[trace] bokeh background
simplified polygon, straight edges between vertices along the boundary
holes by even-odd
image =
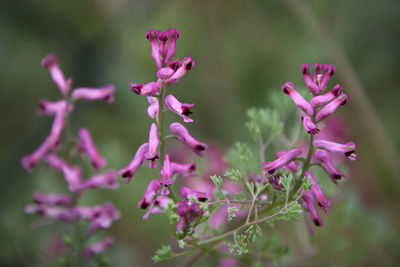
[[[0,266],[54,266],[54,257],[48,250],[52,235],[58,228],[54,224],[34,229],[30,225],[38,217],[24,214],[24,206],[30,202],[33,190],[53,192],[65,187],[61,178],[42,164],[29,174],[20,165],[21,156],[36,149],[50,130],[51,118],[35,116],[37,99],[58,99],[60,95],[40,61],[48,53],[55,53],[66,76],[73,78],[74,86],[99,87],[109,82],[117,87],[115,102],[110,105],[103,102],[77,103],[72,119],[72,126],[75,131],[83,125],[90,130],[101,154],[108,159],[108,166],[117,169],[126,165],[140,144],[147,139],[150,120],[146,115],[147,101],[129,92],[129,83],[154,81],[156,69],[145,33],[152,28],[165,30],[172,27],[180,31],[175,57],[191,56],[197,64],[174,88],[174,94],[184,102],[196,103],[193,116],[195,123],[190,127],[193,135],[204,141],[218,143],[224,151],[237,141],[248,137],[244,125],[247,109],[253,106],[266,107],[272,91],[278,91],[286,80],[302,85],[301,67],[303,63],[323,62],[336,66],[336,73],[330,86],[340,82],[349,97],[347,105],[341,108],[339,113],[346,121],[350,137],[357,145],[359,159],[349,167],[348,180],[340,187],[342,197],[324,218],[325,226],[317,229],[310,241],[317,251],[312,257],[295,249],[285,264],[292,266],[394,266],[399,263],[399,239],[400,162],[399,158],[400,128],[398,116],[400,112],[400,2],[396,0],[312,1],[281,0],[223,1],[206,0],[200,1],[182,0],[168,1],[146,0],[61,0],[57,1],[41,0],[5,1],[0,2],[0,77],[2,93],[0,100],[2,120],[0,164],[1,168],[0,193]],[[129,185],[122,185],[118,191],[95,191],[84,200],[89,204],[112,200],[123,214],[109,231],[116,239],[116,246],[106,254],[113,266],[152,266],[151,257],[156,249],[169,242],[169,231],[164,216],[153,216],[147,221],[140,220],[143,213],[136,205],[153,173],[143,168]],[[216,264],[216,259],[207,256],[197,265]],[[179,264],[179,260],[160,264],[164,266]],[[295,237],[289,238],[296,248]]]

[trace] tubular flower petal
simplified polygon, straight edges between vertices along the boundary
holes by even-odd
[[[176,29],[170,28],[169,30],[168,28],[169,41],[165,56],[164,61],[165,64],[168,64],[175,53],[175,47],[177,39],[178,37],[179,39],[179,33]]]
[[[103,252],[113,245],[114,241],[112,238],[109,237],[99,242],[95,243],[84,249],[83,256],[84,258],[88,259],[94,256]]]
[[[322,218],[321,220],[316,209],[315,202],[314,198],[311,192],[311,190],[307,190],[303,195],[302,197],[303,201],[303,207],[310,212],[311,216],[312,219],[315,225],[320,227],[321,226],[323,225]]]
[[[92,163],[94,169],[97,170],[104,166],[107,162],[104,158],[100,156],[94,144],[90,134],[88,130],[84,128],[81,128],[78,132],[79,138],[78,149],[87,153]]]
[[[158,98],[152,96],[148,96],[147,98],[148,102],[150,105],[147,110],[148,114],[150,118],[155,119],[155,118],[159,113],[159,103]]]
[[[319,111],[318,112],[315,117],[316,121],[320,121],[321,120],[327,116],[332,114],[340,105],[344,105],[347,101],[347,96],[343,93],[341,93],[332,101],[325,106]]]
[[[341,179],[344,175],[340,170],[336,169],[327,151],[319,149],[316,149],[313,154],[313,159],[321,161],[321,165],[322,167],[329,176],[334,183],[337,184],[337,180]]]
[[[171,95],[167,95],[165,99],[165,105],[169,107],[170,110],[183,118],[184,122],[188,123],[192,123],[194,121],[193,120],[187,117],[189,115],[193,113],[189,110],[194,106],[194,104],[190,104],[184,103],[179,102],[174,96],[170,94]]]
[[[306,130],[308,134],[314,135],[318,133],[320,130],[318,129],[318,125],[312,122],[311,118],[304,113],[302,115],[302,120],[304,129]]]
[[[89,101],[96,100],[101,100],[103,99],[110,103],[114,101],[115,86],[108,84],[101,88],[88,88],[84,87],[80,88],[76,88],[72,93],[72,98],[75,99],[84,99]]]
[[[314,96],[310,101],[311,106],[315,108],[315,107],[322,106],[330,102],[336,98],[337,96],[341,94],[342,90],[341,86],[338,83],[331,91],[327,93],[322,95]]]
[[[157,126],[155,123],[152,123],[149,135],[149,149],[147,155],[146,153],[146,158],[153,161],[158,158],[157,151],[158,146],[160,142],[159,142]]]
[[[45,100],[40,100],[38,104],[39,104],[39,108],[37,112],[37,114],[42,115],[54,115],[58,112],[63,109],[66,109],[67,105],[67,103],[65,100],[61,100],[54,102],[49,101]],[[71,103],[68,108],[68,112],[72,112],[73,110],[73,106]]]
[[[33,194],[33,198],[34,202],[41,205],[46,204],[46,205],[67,206],[72,204],[73,203],[73,199],[69,195],[59,194],[45,194],[38,192],[34,192]]]
[[[315,179],[309,172],[305,172],[305,177],[308,177],[310,180],[312,184],[311,188],[310,188],[315,197],[317,198],[319,205],[324,213],[328,211],[328,208],[331,204],[331,200],[324,195],[321,189]]]
[[[290,162],[282,168],[284,168],[287,169],[294,173],[294,174],[297,173],[298,167],[297,169],[297,164],[293,161]],[[276,152],[276,154],[279,158],[280,157],[287,153],[286,151],[279,151],[281,152]]]
[[[172,84],[177,82],[191,69],[195,66],[195,64],[192,58],[188,57],[185,57],[182,62],[182,64],[173,75],[169,78],[165,80],[165,84]]]
[[[162,61],[160,52],[160,48],[158,42],[158,31],[154,29],[150,30],[149,30],[146,35],[147,38],[150,42],[152,50],[152,56],[155,61],[158,68],[162,68]]]
[[[296,105],[298,107],[307,113],[307,114],[312,116],[314,114],[314,110],[310,103],[305,100],[295,89],[295,88],[294,84],[290,82],[286,82],[283,86],[282,89],[284,93],[289,95],[289,96]]]
[[[37,213],[43,216],[56,219],[63,221],[70,222],[76,219],[76,214],[74,210],[62,207],[54,206],[41,205],[33,204],[34,205],[29,205],[25,207],[25,212],[28,214]]]
[[[88,179],[82,182],[80,186],[80,191],[83,191],[89,189],[103,188],[114,189],[118,189],[119,185],[117,182],[117,175],[115,171],[113,170],[108,170],[107,172],[100,174],[95,175]]]
[[[192,201],[185,200],[180,202],[176,203],[177,210],[177,214],[181,217],[176,225],[176,232],[184,236],[193,232],[193,228],[192,230],[193,224],[195,222],[196,218],[203,215],[203,212],[197,203]]]
[[[194,151],[199,157],[203,156],[201,152],[202,151],[207,149],[208,147],[206,144],[198,141],[191,136],[186,128],[181,124],[177,122],[175,122],[170,125],[170,128],[171,132],[175,133],[178,135],[178,139],[184,144]]]
[[[153,180],[151,180],[142,198],[138,204],[137,207],[142,209],[146,209],[152,202],[155,196],[158,195],[160,188],[161,190],[161,185],[159,180],[155,179]]]
[[[271,174],[273,174],[275,170],[289,164],[295,157],[300,155],[301,153],[301,149],[296,148],[287,152],[274,161],[272,162],[264,162],[262,167],[264,172],[268,175]]]
[[[165,213],[165,210],[167,207],[170,200],[171,202],[170,198],[162,196],[157,196],[153,201],[149,209],[142,218],[144,220],[149,218],[150,214],[161,213]]]
[[[118,171],[118,175],[119,175],[126,179],[125,183],[129,183],[130,180],[137,170],[147,159],[145,156],[147,153],[149,149],[149,143],[143,143],[138,149],[133,159],[129,164],[127,167],[123,168]]]
[[[354,143],[353,142],[349,142],[345,144],[341,144],[329,141],[323,140],[315,140],[313,143],[314,146],[322,148],[327,150],[331,152],[337,152],[344,153],[347,158],[352,161],[356,160],[357,156],[355,153],[355,149],[356,147]]]
[[[159,45],[159,49],[161,57],[161,58],[165,58],[167,50],[167,43],[169,39],[169,32],[164,32],[160,30],[158,32],[158,38],[160,42]]]
[[[105,203],[101,208],[99,213],[95,214],[96,215],[91,218],[91,223],[87,232],[88,235],[90,235],[97,230],[101,228],[109,228],[114,220],[117,220],[120,216],[120,214],[114,207],[111,203]]]
[[[319,87],[311,77],[309,70],[309,64],[303,64],[302,71],[305,83],[308,88],[314,95],[318,95],[320,93],[320,89]]]
[[[333,76],[336,70],[334,69],[336,68],[328,64],[324,64],[322,68],[323,68],[323,73],[319,82],[319,86],[322,92],[326,87],[326,86],[328,83],[331,76]]]
[[[144,85],[140,83],[139,84],[135,84],[131,83],[131,87],[130,91],[135,93],[139,95],[146,96],[151,96],[155,94],[158,95],[159,93],[158,91],[159,87],[156,82],[150,82]]]
[[[160,171],[162,177],[160,180],[160,184],[167,186],[173,184],[173,181],[171,177],[172,173],[169,157],[168,153],[167,155],[166,153],[162,168]]]
[[[42,65],[49,70],[51,76],[54,82],[59,88],[62,93],[62,94],[66,95],[70,89],[70,80],[66,80],[63,73],[60,68],[56,57],[54,54],[48,54],[42,61]]]
[[[198,201],[203,202],[207,201],[208,197],[206,193],[193,190],[187,187],[184,186],[180,188],[179,194],[180,196],[188,200],[190,200],[191,197],[194,197]]]
[[[195,171],[196,169],[196,163],[185,164],[181,164],[174,162],[170,162],[170,165],[171,171],[173,174],[177,173],[183,175],[187,175]]]

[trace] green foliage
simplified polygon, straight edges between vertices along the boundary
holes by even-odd
[[[256,240],[257,235],[260,236],[262,236],[262,231],[260,226],[258,225],[253,225],[249,227],[245,232],[248,236],[248,240],[252,241],[250,242],[255,242]]]
[[[304,191],[304,192],[311,188],[312,184],[313,186],[312,182],[311,182],[309,177],[304,177],[302,187]]]
[[[235,216],[236,218],[236,214],[233,212],[238,212],[238,209],[235,207],[228,207],[228,221],[231,221]]]
[[[279,115],[277,111],[268,109],[258,108],[260,109],[252,108],[247,111],[247,115],[250,120],[246,122],[246,126],[249,131],[251,136],[255,142],[258,142],[259,137],[262,137],[262,140],[267,141],[273,140],[275,138],[282,132],[283,128],[283,124]]]
[[[236,253],[239,255],[243,255],[242,254],[248,253],[246,238],[247,240],[247,236],[244,234],[239,234],[234,236],[235,241],[233,245],[232,243],[228,244],[229,248],[229,250],[232,254],[236,249]]]
[[[268,236],[268,238],[259,239],[259,242],[255,243],[256,247],[260,250],[262,256],[272,259],[276,265],[281,265],[283,258],[289,256],[290,252],[289,247],[282,244],[282,242],[280,238],[277,234],[273,234]]]
[[[290,173],[286,174],[285,174],[281,176],[280,177],[280,181],[286,192],[290,191],[290,189],[293,179],[293,175]]]
[[[187,243],[181,239],[182,240],[178,240],[178,244],[181,249],[184,249],[186,247]]]
[[[229,178],[239,185],[240,187],[241,185],[242,176],[239,170],[233,169],[228,169],[224,174],[224,176]]]
[[[250,168],[252,162],[254,162],[252,148],[251,150],[250,146],[245,143],[243,143],[237,142],[233,148],[232,148],[228,151],[227,160],[232,166],[236,166],[236,168],[240,168],[242,170],[248,171]]]
[[[246,193],[243,191],[242,191],[238,192],[238,193],[234,195],[234,200],[239,201],[244,201],[246,198]]]
[[[167,245],[165,245],[158,249],[155,254],[152,258],[153,261],[155,262],[159,262],[165,260],[167,260],[175,256],[175,253],[172,251],[171,246]]]
[[[214,196],[216,201],[224,199],[225,195],[224,194],[221,190],[222,180],[223,179],[219,176],[213,175],[215,176],[210,176],[211,181],[212,180],[216,187],[214,191]]]
[[[298,220],[300,215],[303,211],[302,207],[301,206],[298,202],[299,201],[293,201],[288,203],[287,207],[284,209],[282,213],[274,217],[267,221],[268,224],[272,227],[274,226],[274,222],[278,220],[283,220],[287,221],[294,220]],[[278,213],[281,208],[275,208],[272,213],[273,214],[274,214]]]
[[[166,214],[168,219],[171,225],[172,224],[177,223],[179,221],[179,217],[176,213],[176,206],[173,200],[170,200],[165,210],[165,214]]]

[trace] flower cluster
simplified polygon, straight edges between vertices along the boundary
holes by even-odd
[[[186,127],[178,122],[170,123],[169,130],[176,135],[166,136],[164,132],[164,114],[168,109],[182,118],[184,123],[192,123],[193,119],[188,117],[192,112],[194,104],[182,103],[171,94],[167,94],[170,85],[178,82],[195,64],[191,57],[186,57],[182,60],[171,60],[175,53],[175,47],[179,32],[174,29],[170,29],[165,32],[153,29],[147,32],[147,39],[151,42],[152,56],[157,66],[157,80],[145,84],[139,83],[131,83],[131,91],[138,95],[146,96],[149,106],[147,111],[150,118],[155,120],[150,127],[148,142],[141,145],[138,149],[131,162],[126,167],[119,170],[118,174],[124,178],[127,184],[141,165],[149,161],[148,168],[155,168],[161,164],[159,172],[161,178],[151,180],[141,200],[138,204],[138,208],[149,209],[143,217],[144,220],[152,213],[164,212],[171,199],[177,201],[170,189],[177,177],[190,175],[195,169],[196,163],[182,164],[173,161],[169,154],[165,153],[165,140],[176,138],[200,157],[202,157],[202,153],[208,146],[192,137]],[[191,196],[205,202],[207,195],[197,192],[183,186],[180,191],[180,196],[186,199],[176,204],[177,213],[180,219],[176,226],[176,232],[183,233],[192,227],[195,219],[203,214],[197,203],[191,201]]]
[[[84,128],[79,129],[77,136],[73,137],[70,132],[70,115],[74,108],[73,102],[82,99],[90,101],[103,99],[109,102],[113,102],[115,89],[113,85],[106,85],[101,88],[76,88],[71,92],[72,79],[66,79],[58,65],[56,55],[50,54],[43,59],[42,65],[49,70],[51,77],[62,93],[63,99],[56,101],[40,100],[38,114],[47,115],[53,115],[54,119],[50,134],[40,146],[33,153],[22,158],[22,166],[30,172],[38,162],[43,161],[53,169],[62,173],[69,189],[72,194],[53,194],[37,192],[33,194],[34,204],[26,206],[25,211],[29,213],[37,213],[49,218],[60,220],[69,223],[79,220],[86,220],[91,222],[86,235],[91,235],[100,228],[109,228],[114,220],[118,219],[120,215],[111,203],[91,207],[78,205],[78,200],[86,190],[102,188],[118,189],[117,174],[114,170],[107,170],[101,173],[97,173],[87,179],[83,179],[83,171],[81,167],[72,163],[73,156],[79,154],[83,160],[86,154],[96,172],[106,165],[106,160],[99,153],[93,142],[90,132]],[[83,251],[76,251],[80,257],[90,257],[103,251],[112,244],[112,239],[108,238],[103,241],[87,248]],[[61,143],[61,134],[65,128],[65,142]]]
[[[263,169],[269,180],[274,184],[274,188],[279,189],[279,182],[274,174],[276,170],[281,168],[289,170],[295,175],[298,169],[297,163],[294,161],[298,160],[302,162],[300,179],[308,178],[312,185],[308,191],[299,190],[302,194],[303,206],[306,210],[310,212],[313,222],[318,226],[322,226],[322,221],[317,212],[314,197],[316,198],[320,207],[323,212],[327,212],[328,208],[331,204],[331,200],[323,194],[316,180],[308,170],[311,164],[320,165],[335,184],[344,176],[343,172],[336,168],[330,156],[330,152],[337,152],[342,153],[351,161],[356,160],[355,145],[352,141],[345,144],[341,144],[328,140],[319,139],[318,136],[320,129],[321,122],[335,111],[340,105],[344,105],[347,100],[347,96],[343,93],[340,85],[338,84],[330,91],[324,93],[330,78],[335,72],[335,68],[327,64],[314,63],[314,75],[311,76],[308,64],[304,64],[302,68],[305,83],[312,96],[308,102],[299,92],[297,92],[293,83],[287,81],[283,86],[282,91],[289,96],[302,113],[302,118],[303,126],[310,138],[310,143],[306,158],[300,157],[303,153],[302,148],[295,148],[288,151],[277,152],[278,157],[275,161],[269,162],[264,162]]]

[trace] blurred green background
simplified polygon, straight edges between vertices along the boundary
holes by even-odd
[[[83,125],[90,130],[101,154],[108,159],[108,167],[119,169],[127,164],[140,144],[148,138],[149,119],[146,113],[147,101],[129,92],[129,82],[146,83],[154,80],[156,69],[145,34],[150,28],[162,29],[175,28],[180,31],[175,57],[191,56],[197,64],[171,91],[183,102],[195,103],[193,118],[195,122],[190,128],[193,135],[206,142],[217,142],[225,151],[236,141],[247,137],[244,125],[246,109],[253,106],[265,107],[271,91],[280,91],[283,83],[289,80],[304,88],[301,72],[302,63],[328,63],[336,66],[336,74],[329,86],[340,83],[349,97],[347,105],[341,108],[339,113],[347,122],[351,139],[357,144],[358,160],[350,166],[347,182],[340,186],[343,196],[324,217],[325,226],[317,230],[311,241],[318,251],[314,256],[306,256],[295,250],[292,259],[286,262],[291,266],[393,266],[399,263],[399,167],[400,128],[398,116],[400,112],[400,2],[396,0],[312,1],[281,0],[221,1],[92,0],[88,1],[68,0],[8,0],[0,2],[0,78],[3,95],[0,100],[3,117],[2,121],[0,162],[2,177],[1,181],[0,266],[42,266],[54,259],[45,251],[52,233],[59,229],[54,225],[31,229],[31,223],[38,217],[24,214],[23,207],[30,202],[33,190],[52,192],[64,189],[62,178],[41,163],[31,174],[21,167],[20,158],[38,147],[50,130],[51,118],[35,116],[37,101],[42,98],[54,100],[61,96],[40,61],[47,53],[55,53],[66,76],[73,78],[74,86],[99,87],[107,83],[116,84],[116,100],[111,106],[101,101],[78,103],[72,116],[72,125],[74,132]],[[106,254],[114,266],[152,266],[151,256],[158,247],[169,242],[169,231],[164,216],[153,216],[147,221],[140,220],[143,212],[135,208],[154,172],[142,168],[129,185],[122,185],[118,191],[100,191],[91,193],[84,201],[91,204],[112,200],[122,213],[122,218],[108,231],[116,238],[116,246]],[[206,258],[198,264],[217,264],[214,258]],[[179,263],[175,261],[160,264],[166,266]]]

